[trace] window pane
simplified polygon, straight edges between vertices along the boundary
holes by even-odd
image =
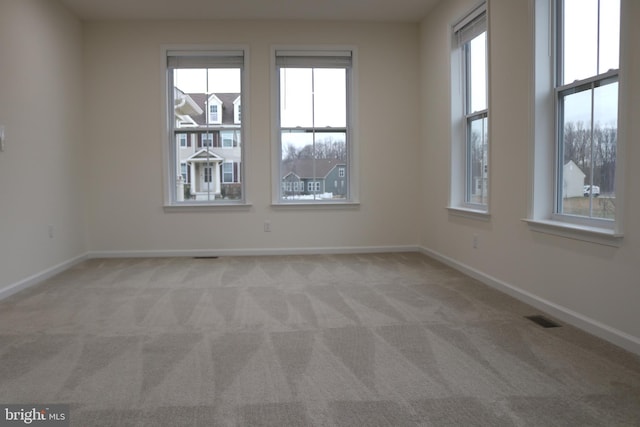
[[[562,85],[575,81],[583,79],[597,74],[598,34],[598,0],[564,0],[563,26],[564,54]]]
[[[599,73],[604,73],[611,69],[619,69],[619,52],[620,30],[620,0],[601,0],[600,21],[600,48]]]
[[[619,0],[564,0],[564,11],[562,23],[563,51],[563,74],[560,79],[562,85],[604,73],[610,69],[619,69],[619,24],[620,4]]]
[[[592,139],[593,143],[592,151],[593,155],[593,176],[592,180],[593,190],[589,192],[591,198],[598,197],[592,201],[592,217],[610,219],[615,219],[615,176],[617,145],[617,122],[618,82],[600,85],[594,89],[594,126]]]
[[[234,172],[234,165],[240,165],[242,161],[242,151],[240,142],[241,126],[234,116],[235,106],[241,94],[241,68],[201,69],[179,68],[173,70],[173,90],[175,119],[173,132],[177,135],[186,135],[184,141],[193,139],[197,143],[185,144],[176,139],[174,150],[176,169],[183,177],[176,182],[176,201],[210,201],[226,199],[235,200],[242,199],[242,188],[238,178],[239,174]],[[186,165],[186,172],[181,165]]]
[[[561,172],[560,213],[598,218],[611,219],[615,218],[615,190],[614,186],[617,145],[617,102],[618,84],[613,78],[612,81],[578,87],[575,92],[563,96],[561,104],[563,115],[561,142],[561,148],[563,155],[563,166]],[[591,119],[593,105],[593,122]]]
[[[468,128],[468,146],[467,151],[468,155],[467,174],[467,192],[466,203],[487,205],[488,201],[488,121],[487,117],[482,117],[470,121]]]
[[[282,198],[288,200],[343,200],[347,198],[347,186],[348,173],[346,139],[346,132],[319,132],[292,130],[282,130],[281,134],[282,148],[282,158],[280,167],[283,192]],[[336,181],[338,185],[334,185]]]
[[[315,123],[315,127],[346,127],[346,69],[314,69],[314,85],[315,101],[314,105]]]
[[[589,216],[589,202],[583,200],[585,185],[589,185],[591,173],[591,115],[592,95],[591,86],[579,88],[562,98],[560,106],[562,114],[561,152],[563,156],[562,167],[560,171],[562,178],[559,182],[559,194],[561,194],[560,207],[560,212],[565,214]]]
[[[346,69],[282,68],[280,72],[280,118],[282,127],[346,127]]]
[[[467,69],[468,93],[467,92],[468,100],[467,113],[471,113],[481,111],[487,109],[487,74],[486,51],[486,31],[469,42],[468,49]]]

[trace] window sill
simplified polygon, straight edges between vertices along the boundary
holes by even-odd
[[[222,203],[215,203],[217,204],[209,203],[186,203],[171,205],[164,205],[163,209],[165,213],[201,212],[214,211],[240,211],[249,210],[252,208],[252,204],[248,202],[230,202]]]
[[[488,222],[491,216],[487,211],[463,207],[453,207],[449,206],[447,209],[450,215]]]
[[[606,228],[581,225],[551,220],[545,220],[523,219],[529,226],[532,231],[593,243],[609,246],[618,247],[622,244],[623,234],[614,232],[614,230]]]
[[[297,201],[295,202],[274,202],[271,204],[272,208],[279,209],[306,209],[310,210],[317,209],[325,209],[329,210],[334,209],[342,210],[351,209],[358,209],[360,206],[360,202],[348,201],[350,202],[311,202]]]

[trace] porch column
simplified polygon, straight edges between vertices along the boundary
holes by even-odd
[[[196,163],[192,162],[193,163],[187,164],[191,166],[187,169],[189,169],[190,183],[190,195],[194,195],[196,191],[196,170],[195,172],[196,167]]]
[[[217,162],[216,162],[214,167],[215,171],[215,194],[220,194],[221,192],[221,184],[220,167],[221,163]]]
[[[176,200],[179,202],[184,201],[184,180],[182,175],[178,175],[177,180],[176,196]]]

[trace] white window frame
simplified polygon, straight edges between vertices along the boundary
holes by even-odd
[[[219,105],[214,103],[210,103],[209,106],[209,123],[213,123],[218,124],[220,123],[219,111]]]
[[[357,47],[349,45],[303,45],[279,45],[271,47],[271,65],[272,75],[271,84],[272,112],[271,116],[272,128],[272,161],[274,165],[272,169],[272,206],[297,206],[338,207],[342,206],[350,207],[359,205],[359,186],[357,178],[359,174],[358,144],[357,107],[358,93],[357,89],[358,61]],[[318,59],[325,57],[345,55],[351,55],[351,65],[347,69],[347,106],[346,110],[347,166],[350,170],[348,184],[347,195],[345,199],[288,200],[283,197],[284,190],[281,184],[281,162],[282,154],[280,126],[280,81],[279,68],[276,63],[276,58],[281,54]],[[304,184],[300,183],[302,193],[305,189]]]
[[[222,170],[221,172],[222,178],[221,182],[227,184],[236,182],[235,181],[234,166],[234,162],[223,162],[222,165]],[[226,180],[225,178],[225,174],[230,174],[231,176],[231,180]],[[225,171],[225,167],[228,167],[226,166],[230,166],[230,171]]]
[[[630,0],[621,0],[620,23],[620,44],[618,80],[618,123],[616,171],[615,175],[616,205],[615,220],[611,220],[558,214],[557,198],[558,167],[562,163],[559,157],[557,141],[559,131],[557,122],[558,110],[558,97],[556,92],[557,64],[556,49],[557,11],[556,0],[531,0],[534,13],[532,14],[534,33],[532,49],[534,54],[532,94],[533,106],[532,110],[531,151],[530,200],[527,218],[524,219],[533,231],[609,246],[620,246],[623,238],[623,221],[625,185],[624,181],[625,155],[628,131],[630,123],[628,114],[630,104],[626,70],[633,42],[624,37],[631,25],[628,11]]]
[[[487,170],[486,179],[489,190],[486,203],[474,203],[469,199],[474,184],[470,156],[470,124],[477,119],[486,118],[488,139],[486,160],[483,165],[490,164],[491,152],[490,87],[490,45],[489,12],[487,2],[482,2],[456,23],[452,27],[451,74],[451,160],[449,202],[448,209],[451,214],[464,216],[487,221],[490,217],[491,167]],[[486,67],[487,106],[486,110],[471,112],[468,107],[468,89],[466,46],[471,40],[486,31]]]
[[[181,149],[182,148],[187,148],[188,146],[188,142],[189,134],[185,133],[181,133],[177,135],[178,143]]]
[[[307,192],[310,193],[319,193],[321,190],[321,182],[319,181],[308,181],[307,184]]]
[[[220,147],[223,148],[233,148],[234,146],[235,132],[234,130],[221,130],[219,136],[220,134]],[[226,141],[230,141],[230,145],[224,142]],[[228,137],[224,137],[229,135],[232,137]]]
[[[216,124],[220,125],[222,122],[222,108],[223,110],[222,102],[215,94],[211,94],[207,100],[207,119],[209,124]],[[215,113],[212,111],[215,106]]]
[[[201,144],[202,148],[212,148],[214,145],[214,134],[211,132],[207,133],[202,133],[201,138]]]
[[[196,63],[192,68],[240,68],[241,76],[241,102],[248,105],[249,93],[249,81],[247,77],[247,71],[250,67],[249,48],[245,45],[162,45],[160,59],[162,78],[162,85],[161,90],[163,102],[162,113],[162,133],[166,136],[164,140],[169,142],[163,144],[163,150],[164,166],[163,170],[164,192],[164,212],[227,208],[248,208],[252,205],[247,200],[245,178],[240,182],[241,188],[241,198],[236,200],[220,199],[182,201],[178,196],[176,179],[180,172],[177,168],[176,149],[176,140],[173,128],[175,124],[173,104],[172,66],[168,64],[170,58],[177,57],[183,64]],[[246,177],[245,163],[247,143],[240,146],[241,152],[238,174],[242,177]],[[244,111],[244,120],[240,127],[236,130],[239,134],[239,138],[244,141],[243,134],[250,124],[249,111]],[[238,56],[243,60],[237,61]],[[201,63],[207,64],[201,67]]]
[[[186,162],[181,162],[181,166],[180,164],[181,170],[181,175],[184,183],[187,183],[188,181],[189,172],[188,171],[188,166]]]

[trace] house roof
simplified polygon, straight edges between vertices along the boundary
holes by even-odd
[[[577,170],[579,174],[581,174],[584,178],[586,175],[578,165],[572,160],[571,160],[564,165],[565,172],[568,168],[569,171],[572,171]]]
[[[214,94],[222,103],[222,125],[230,125],[234,124],[234,102],[240,95],[240,93],[217,93],[213,94],[197,93],[189,93],[187,94],[202,111],[200,114],[191,116],[198,126],[204,126],[207,124],[206,115],[207,110],[206,103],[209,98]]]
[[[224,159],[212,151],[208,149],[202,149],[195,153],[186,159],[184,160],[187,162],[219,162],[224,160]]]
[[[202,109],[195,103],[193,99],[178,88],[174,88],[174,97],[175,99],[174,106],[176,114],[181,115],[190,115],[188,116],[198,115],[203,113]]]
[[[281,177],[283,178],[292,173],[296,175],[301,179],[321,178],[325,178],[336,166],[341,165],[345,166],[346,164],[343,160],[337,159],[315,159],[315,176],[314,173],[314,159],[296,159],[283,162],[281,173]]]

